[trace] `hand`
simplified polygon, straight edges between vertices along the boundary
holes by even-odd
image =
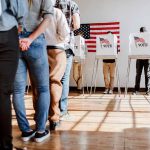
[[[20,47],[22,51],[24,51],[28,50],[30,45],[31,45],[32,41],[30,38],[23,38],[19,40]]]

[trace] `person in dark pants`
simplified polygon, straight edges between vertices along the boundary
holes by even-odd
[[[26,0],[8,0],[3,1],[5,0],[1,1],[2,11],[0,17],[0,150],[13,150],[18,148],[13,148],[12,139],[12,133],[11,112],[11,103],[10,96],[13,90],[13,84],[17,68],[19,57],[19,45],[18,32],[18,28],[17,30],[18,22],[22,27],[23,23],[23,17],[24,17],[27,6]]]
[[[150,84],[148,84],[148,82],[150,75],[150,69],[149,60],[147,59],[137,59],[136,64],[136,73],[135,86],[133,94],[136,95],[138,94],[140,88],[140,84],[141,76],[143,68],[144,68],[145,80],[145,91],[148,96],[149,94]],[[145,27],[141,27],[140,30],[140,32],[147,32]]]

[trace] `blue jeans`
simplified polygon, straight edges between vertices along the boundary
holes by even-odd
[[[27,51],[21,52],[19,60],[19,63],[15,79],[14,86],[13,101],[14,107],[16,114],[19,127],[22,132],[26,132],[30,130],[29,122],[28,122],[25,111],[24,96],[26,84],[27,76],[27,70],[31,71],[30,72],[31,78],[32,78],[36,89],[38,94],[36,106],[37,110],[35,111],[37,112],[36,119],[36,131],[45,131],[46,122],[48,118],[48,112],[50,103],[49,84],[49,67],[48,60],[47,56],[46,43],[45,39],[43,35],[41,35],[35,40],[34,40]],[[30,33],[26,32],[21,35],[21,37],[28,37]]]
[[[73,55],[70,55],[67,59],[67,63],[65,72],[61,81],[63,86],[62,94],[60,102],[60,110],[62,115],[66,113],[67,112],[68,102],[69,88],[70,74],[71,69],[72,65]]]

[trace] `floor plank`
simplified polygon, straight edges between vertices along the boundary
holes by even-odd
[[[13,111],[13,127],[14,145],[27,147],[30,150],[150,150],[150,96],[142,95],[132,95],[128,94],[126,96],[122,94],[120,97],[116,94],[109,95],[105,95],[98,92],[95,94],[90,95],[85,93],[84,95],[72,92],[74,93],[70,93],[69,100],[69,116],[66,120],[62,121],[60,127],[54,132],[52,132],[50,138],[46,141],[42,143],[36,143],[32,141],[25,143],[20,140],[20,131],[19,131],[14,110]],[[26,110],[29,121],[31,126],[35,125],[33,118],[34,111],[32,105],[32,99],[31,95],[26,95],[25,100]]]

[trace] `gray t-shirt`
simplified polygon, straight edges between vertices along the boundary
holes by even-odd
[[[34,31],[41,22],[43,19],[47,18],[51,15],[53,15],[53,6],[51,0],[33,0],[33,2],[31,6],[29,6],[29,11],[27,17],[25,19],[25,26],[26,30],[30,32]]]

